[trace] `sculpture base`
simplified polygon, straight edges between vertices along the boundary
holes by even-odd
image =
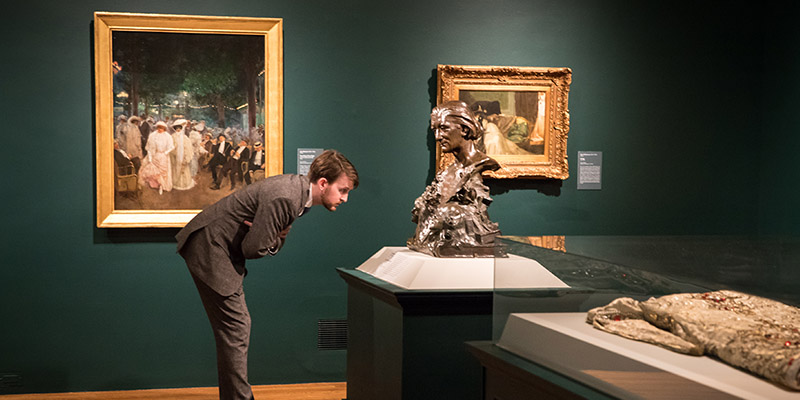
[[[448,247],[443,247],[439,249],[440,257],[469,258],[476,258],[495,257],[495,246],[491,245],[486,246],[477,246],[464,248]]]
[[[472,289],[491,290],[496,286],[506,288],[561,288],[570,287],[534,260],[518,256],[512,254],[496,265],[494,258],[441,258],[428,255],[402,247],[384,247],[363,263],[356,269],[405,289]],[[495,267],[504,271],[495,275]]]
[[[503,248],[495,245],[494,240],[501,232],[498,230],[478,237],[478,242],[483,244],[468,246],[443,246],[432,249],[416,243],[415,238],[411,238],[406,241],[407,248],[436,257],[453,258],[482,258],[505,257],[507,256]]]

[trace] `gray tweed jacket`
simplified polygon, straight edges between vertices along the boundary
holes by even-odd
[[[245,259],[260,258],[268,254],[273,254],[282,247],[284,241],[279,238],[279,233],[301,215],[308,200],[309,179],[305,176],[288,174],[270,177],[257,182],[231,194],[205,209],[191,220],[176,236],[178,253],[184,258],[191,273],[221,295],[228,296],[239,288],[246,274]],[[252,222],[252,226],[245,225],[245,221]]]

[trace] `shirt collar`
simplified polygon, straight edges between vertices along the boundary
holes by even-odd
[[[308,199],[305,205],[306,208],[310,208],[313,204],[312,194],[312,190],[313,184],[311,183],[309,184],[308,193]]]
[[[313,186],[310,182],[308,190],[308,199],[304,206],[304,208],[300,211],[299,216],[301,216],[308,212],[313,204],[312,193],[312,186]]]

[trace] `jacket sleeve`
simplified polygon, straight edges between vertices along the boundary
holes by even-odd
[[[283,243],[279,236],[280,232],[291,224],[294,219],[292,202],[286,198],[278,198],[266,203],[259,204],[251,226],[242,243],[242,251],[244,256],[248,259],[261,258],[268,254],[274,254],[282,247]]]

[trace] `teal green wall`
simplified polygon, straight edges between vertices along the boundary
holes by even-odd
[[[761,148],[759,206],[759,228],[762,232],[797,235],[800,231],[800,212],[797,207],[800,202],[800,153],[800,81],[800,52],[797,47],[800,42],[800,30],[794,22],[800,18],[800,7],[771,7],[766,14],[765,35],[764,70],[757,80],[764,100],[763,126],[758,140],[762,143]]]
[[[414,228],[409,218],[411,205],[432,177],[432,142],[427,129],[438,64],[549,66],[573,68],[569,146],[570,177],[567,181],[494,182],[491,214],[505,234],[741,234],[798,230],[781,222],[787,212],[798,222],[798,212],[775,199],[777,195],[799,200],[782,175],[794,167],[784,140],[796,147],[797,61],[795,20],[775,12],[768,22],[762,10],[738,1],[704,5],[692,2],[502,0],[498,1],[231,1],[29,1],[5,8],[1,21],[3,52],[0,104],[4,144],[0,145],[2,201],[0,289],[0,373],[21,374],[25,386],[0,392],[98,390],[216,385],[213,339],[195,289],[174,247],[174,230],[94,228],[92,45],[92,12],[103,11],[278,17],[284,18],[285,172],[295,171],[297,147],[334,147],[348,155],[361,172],[361,185],[337,213],[316,210],[298,222],[280,255],[250,263],[246,291],[253,320],[250,366],[251,383],[261,384],[344,380],[345,358],[343,351],[316,351],[316,322],[321,318],[345,318],[346,286],[333,269],[356,266],[384,245],[402,245]],[[578,150],[604,151],[603,191],[576,191],[575,160]],[[765,65],[768,60],[780,63],[777,71]]]

